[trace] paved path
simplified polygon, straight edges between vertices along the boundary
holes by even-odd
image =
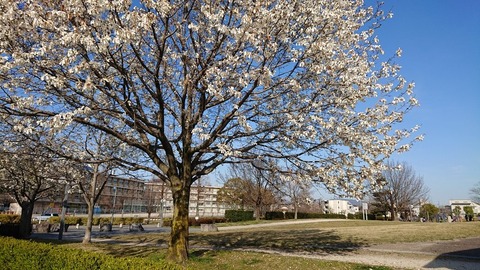
[[[339,221],[339,219],[304,219],[302,220],[296,220],[284,221],[268,223],[256,224],[247,225],[233,226],[218,227],[219,231],[243,230],[251,228],[273,227],[275,227],[294,224],[304,224],[311,223],[326,222]],[[352,220],[340,220],[343,221],[354,221]]]

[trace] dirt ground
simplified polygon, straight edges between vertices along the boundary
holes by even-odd
[[[444,241],[386,244],[382,244],[366,247],[362,247],[356,250],[347,252],[319,253],[284,253],[280,252],[263,250],[262,252],[277,253],[287,256],[297,256],[330,260],[361,263],[372,265],[379,265],[388,266],[400,269],[429,269],[480,270],[480,237],[464,239]],[[240,226],[238,227],[231,227],[219,228],[220,231],[234,230],[240,228],[249,226]],[[319,220],[304,220],[300,221],[293,221],[289,223],[303,223],[318,222]],[[282,222],[277,224],[265,224],[260,226],[281,226]],[[327,222],[331,220],[321,220]],[[259,225],[250,225],[258,227]],[[288,224],[288,222],[282,224]]]
[[[451,269],[458,270],[462,269],[469,270],[480,270],[480,237],[467,239],[448,241],[440,241],[417,243],[384,244],[361,248],[352,252],[338,253],[287,253],[267,251],[262,251],[264,252],[281,254],[287,256],[294,256],[348,262],[362,263],[370,265],[376,265],[387,266],[399,269]],[[261,250],[251,250],[255,252]]]

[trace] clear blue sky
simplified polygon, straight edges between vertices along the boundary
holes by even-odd
[[[415,81],[416,85],[415,93],[421,105],[406,118],[406,122],[412,124],[419,123],[422,127],[420,132],[425,134],[425,140],[417,144],[408,152],[394,157],[397,161],[404,161],[410,164],[420,176],[423,176],[425,184],[430,188],[430,201],[435,204],[446,205],[449,199],[467,199],[471,198],[469,190],[480,181],[480,0],[385,0],[384,8],[394,13],[394,17],[383,24],[377,33],[386,53],[393,54],[398,47],[402,48],[403,54],[399,62],[403,68],[401,73],[410,81]]]

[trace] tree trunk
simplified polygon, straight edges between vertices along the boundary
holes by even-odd
[[[93,223],[93,204],[87,203],[87,210],[88,208],[87,217],[87,222],[85,230],[85,234],[82,242],[83,244],[87,244],[91,243],[91,238]]]
[[[295,202],[294,207],[294,219],[297,220],[298,218],[298,208]]]
[[[261,206],[258,206],[258,204],[255,208],[255,217],[256,221],[259,221],[260,220],[261,210]]]
[[[93,223],[93,218],[95,202],[97,186],[97,181],[98,173],[99,169],[98,164],[95,164],[89,192],[90,196],[84,195],[85,200],[87,205],[87,222],[86,226],[85,233],[82,243],[87,244],[91,243],[91,239]]]
[[[22,210],[21,214],[20,227],[19,236],[20,238],[25,239],[29,238],[31,234],[32,222],[31,223],[33,213],[34,203],[32,202],[22,202],[21,204]]]
[[[65,187],[64,196],[64,198],[62,204],[62,209],[60,219],[60,228],[58,238],[60,240],[62,240],[63,236],[63,232],[65,231],[65,217],[68,204],[68,198],[69,192],[68,194],[69,188],[70,188],[68,182]]]
[[[190,190],[190,186],[181,187],[177,187],[173,186],[172,189],[173,201],[174,209],[173,218],[171,226],[171,237],[170,237],[168,250],[167,259],[174,262],[182,264],[185,263],[188,258],[188,239],[189,229],[188,218],[189,208]]]
[[[395,221],[396,219],[396,212],[392,207],[390,210],[391,217],[391,221]]]
[[[396,201],[393,196],[394,196],[391,192],[391,191],[389,192],[391,193],[389,199],[390,207],[391,221],[395,221],[396,219],[396,208],[398,205],[394,203],[396,202],[394,201]]]

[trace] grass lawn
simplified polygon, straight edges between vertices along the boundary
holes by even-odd
[[[211,233],[190,233],[191,256],[188,265],[190,269],[253,269],[257,270],[270,269],[280,270],[287,269],[391,269],[384,267],[374,267],[349,263],[322,261],[317,259],[298,257],[292,257],[266,253],[241,251],[241,249],[257,249],[290,253],[305,254],[315,253],[348,254],[363,246],[370,246],[375,244],[405,242],[420,242],[440,240],[447,240],[471,237],[480,237],[480,222],[446,223],[420,223],[369,221],[335,221],[255,228],[251,227],[236,230]],[[115,240],[117,244],[94,244],[88,247],[84,247],[76,243],[68,244],[76,247],[87,248],[117,256],[136,256],[145,257],[150,259],[163,258],[168,237],[168,233],[134,233],[136,234],[114,235],[107,238]],[[121,245],[122,242],[134,243],[135,245]]]

